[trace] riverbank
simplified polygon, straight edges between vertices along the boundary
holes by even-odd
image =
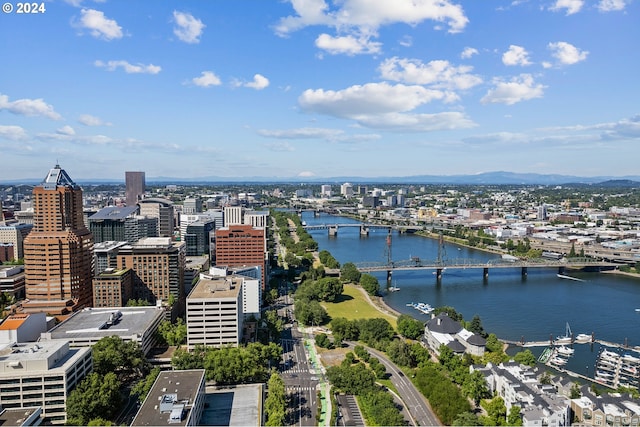
[[[600,272],[603,273],[619,275],[626,276],[638,279],[640,279],[640,273],[625,272],[617,269],[613,270],[604,270]]]

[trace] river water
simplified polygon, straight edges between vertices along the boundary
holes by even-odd
[[[445,270],[439,285],[432,270],[393,271],[392,285],[401,289],[396,292],[383,292],[385,302],[396,310],[426,321],[429,317],[406,305],[412,302],[425,302],[435,307],[445,305],[454,307],[468,321],[478,314],[486,331],[507,340],[541,341],[565,334],[567,322],[574,335],[594,333],[597,339],[634,346],[640,345],[640,313],[634,310],[640,307],[640,280],[626,276],[602,273],[569,272],[565,274],[585,281],[576,281],[558,278],[556,268],[544,269],[530,268],[526,277],[522,277],[520,268],[489,270],[489,277],[484,281],[481,269],[457,270]],[[371,229],[368,237],[361,237],[358,228],[340,228],[336,237],[329,237],[326,229],[308,231],[319,244],[319,250],[327,250],[342,264],[346,262],[374,262],[385,263],[387,259],[387,229]],[[391,236],[391,260],[398,261],[418,257],[425,261],[438,259],[438,240],[408,234],[400,234],[394,231]],[[600,344],[575,344],[575,353],[566,366],[570,370],[593,377],[593,368]],[[472,259],[485,262],[501,256],[445,242],[441,255],[443,260]],[[304,212],[302,218],[308,225],[359,223],[355,220],[323,214],[315,218],[312,212]],[[386,274],[376,274],[383,289],[386,284]],[[531,348],[536,356],[542,352],[542,348]]]

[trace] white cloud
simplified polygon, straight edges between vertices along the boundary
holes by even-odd
[[[474,55],[476,55],[479,53],[477,49],[470,47],[465,47],[463,51],[460,56],[462,59],[466,59],[470,58]]]
[[[201,76],[191,79],[192,83],[198,86],[203,87],[217,86],[221,84],[221,81],[217,75],[210,71],[202,71]]]
[[[387,83],[371,83],[364,85],[356,85],[340,91],[326,91],[322,89],[304,91],[298,100],[302,110],[353,120],[363,126],[374,128],[405,131],[426,131],[474,126],[473,122],[469,120],[462,114],[457,112],[433,114],[411,114],[407,112],[434,100],[445,100],[449,94],[441,91],[428,89],[417,85],[391,85]]]
[[[102,11],[91,9],[81,9],[81,16],[78,25],[81,28],[87,29],[93,37],[109,40],[118,39],[123,37],[122,29],[115,20],[106,18]]]
[[[87,114],[83,114],[78,118],[78,122],[86,126],[111,126],[112,124],[108,122],[105,122],[101,119],[97,117]]]
[[[483,79],[470,73],[474,68],[470,66],[454,66],[445,60],[437,60],[431,61],[425,64],[416,59],[405,59],[394,57],[382,62],[379,68],[382,78],[404,83],[426,85],[431,85],[436,88],[444,88],[454,90],[463,90],[468,89],[481,83]]]
[[[56,133],[63,135],[71,136],[75,135],[75,131],[71,126],[67,125],[64,126],[56,130]]]
[[[552,52],[552,56],[556,58],[560,64],[566,65],[570,65],[585,60],[589,52],[581,50],[570,44],[565,42],[558,42],[554,43],[549,43],[548,47]]]
[[[504,53],[502,57],[502,61],[505,65],[510,66],[514,66],[518,65],[523,66],[532,65],[528,58],[529,54],[523,47],[515,45],[510,45],[508,50]]]
[[[269,86],[270,83],[268,79],[260,74],[255,74],[254,77],[253,81],[244,84],[244,86],[258,90],[261,90]]]
[[[122,68],[126,73],[133,74],[157,74],[163,69],[159,66],[151,64],[146,65],[140,63],[136,64],[132,64],[124,60],[115,60],[107,61],[106,63],[100,60],[96,60],[94,63],[95,67],[105,68],[110,71],[114,71],[118,68]]]
[[[398,23],[404,23],[414,26],[426,20],[448,23],[450,32],[461,32],[469,21],[461,6],[452,3],[448,0],[424,0],[420,1],[408,0],[396,0],[392,2],[385,0],[346,0],[338,2],[332,2],[335,10],[329,10],[330,6],[323,0],[290,0],[297,16],[289,16],[281,19],[276,29],[277,33],[283,35],[311,25],[325,25],[337,28],[346,28],[353,27],[366,30],[374,30],[384,25],[390,25]]]
[[[331,54],[346,54],[352,56],[358,54],[367,54],[380,53],[381,43],[370,41],[368,37],[364,37],[362,36],[357,38],[351,35],[333,37],[324,33],[316,37],[315,46],[326,51]]]
[[[548,8],[553,11],[559,11],[566,10],[566,15],[571,15],[579,12],[582,8],[584,4],[584,0],[556,0],[555,4]]]
[[[312,177],[316,174],[310,171],[302,171],[296,176],[301,177]]]
[[[27,133],[22,127],[13,125],[0,125],[0,139],[6,139],[14,141],[23,140],[27,138]]]
[[[545,87],[541,84],[536,84],[530,74],[522,74],[513,78],[509,81],[505,81],[501,79],[494,79],[495,88],[489,90],[485,96],[481,100],[482,104],[493,103],[500,103],[510,105],[523,101],[543,97]]]
[[[413,40],[411,36],[406,35],[402,37],[402,38],[398,43],[402,46],[407,47],[411,47],[413,44]]]
[[[600,0],[597,6],[598,10],[602,12],[619,11],[624,10],[626,6],[627,2],[626,0]]]
[[[295,128],[297,129],[275,130],[267,130],[263,129],[258,131],[261,136],[283,139],[317,139],[334,140],[344,134],[344,131],[336,129],[320,128]]]
[[[196,44],[200,42],[200,37],[202,34],[203,30],[206,26],[203,22],[192,15],[184,12],[174,11],[173,16],[176,26],[174,26],[174,33],[181,41],[192,44]]]
[[[10,101],[7,95],[0,94],[0,111],[5,110],[15,114],[27,116],[41,116],[56,120],[61,120],[61,115],[54,111],[54,107],[46,103],[45,103],[43,99],[19,99],[15,101]]]

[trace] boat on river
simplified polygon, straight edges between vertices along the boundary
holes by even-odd
[[[564,336],[560,336],[556,337],[555,342],[559,344],[564,344],[573,342],[572,341],[572,333],[568,321],[566,324],[566,331]]]
[[[557,350],[560,354],[568,356],[573,355],[573,354],[575,350],[570,348],[563,345],[559,347],[558,346]]]

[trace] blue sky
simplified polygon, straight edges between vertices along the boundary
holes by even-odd
[[[16,1],[12,12],[0,16],[0,180],[43,177],[57,160],[73,179],[107,178],[124,179],[125,170],[143,170],[148,177],[280,177],[391,176],[472,174],[497,170],[589,176],[637,176],[640,153],[640,57],[637,52],[640,35],[640,8],[638,0],[461,1],[447,0],[238,0],[190,1],[60,0],[44,2],[44,13],[16,14]]]

